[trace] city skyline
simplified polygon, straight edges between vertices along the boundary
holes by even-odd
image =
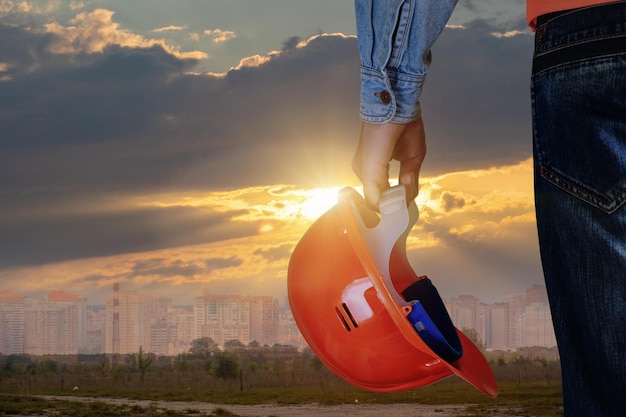
[[[161,292],[146,292],[132,287],[124,286],[124,291],[131,293],[140,293],[147,294],[156,298],[171,298],[173,306],[180,307],[193,307],[195,298],[201,297],[210,294],[216,296],[233,296],[238,297],[242,296],[273,297],[279,300],[280,308],[288,308],[288,297],[286,294],[282,296],[274,296],[267,294],[255,295],[243,292],[233,293],[212,292],[209,287],[205,285],[198,285],[185,299],[177,298],[175,302],[173,297],[169,296]],[[11,293],[25,298],[36,299],[42,299],[55,296],[76,297],[87,301],[87,306],[95,308],[104,307],[107,303],[113,299],[114,289],[114,284],[108,290],[108,294],[102,298],[98,298],[96,302],[89,302],[89,297],[79,294],[74,294],[72,291],[58,288],[41,290],[34,293],[21,293],[9,288],[0,287],[0,291],[7,294]],[[506,301],[511,296],[524,293],[530,288],[538,287],[543,288],[545,293],[545,285],[542,283],[534,284],[520,292],[505,294],[497,298],[482,298],[479,292],[474,293],[470,292],[449,294],[439,291],[441,296],[444,300],[466,296],[474,297],[487,304],[495,304]],[[435,287],[437,283],[433,280]]]
[[[45,299],[31,299],[7,290],[0,290],[0,354],[65,354],[134,353],[141,347],[148,352],[169,356],[187,352],[194,339],[210,338],[220,347],[233,339],[247,345],[254,343],[261,345],[287,344],[300,348],[307,346],[295,323],[288,306],[279,307],[279,300],[273,297],[205,294],[196,296],[192,306],[173,306],[170,298],[122,290],[116,285],[105,306],[89,306],[85,298],[59,290],[51,292]],[[488,304],[471,295],[463,295],[443,300],[455,326],[464,331],[471,329],[488,350],[514,351],[523,347],[556,347],[545,286],[534,285],[522,293],[509,295],[506,301]]]

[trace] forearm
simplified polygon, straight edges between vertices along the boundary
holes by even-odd
[[[424,82],[431,61],[430,49],[445,26],[458,0],[355,0],[358,42],[361,61],[361,85],[360,112],[363,122],[378,123],[392,122],[405,124],[418,119],[420,114],[419,100]]]

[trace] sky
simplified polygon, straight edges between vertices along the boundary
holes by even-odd
[[[0,288],[37,298],[58,289],[87,297],[88,304],[101,304],[112,295],[113,282],[125,290],[169,296],[178,304],[191,304],[198,293],[272,295],[284,301],[287,291],[287,267],[292,249],[312,222],[335,203],[338,188],[360,185],[349,167],[358,138],[359,63],[352,0],[180,0],[22,1],[0,0]],[[536,237],[532,189],[531,134],[529,79],[533,39],[524,22],[523,0],[461,0],[433,51],[433,62],[421,100],[429,150],[422,172],[418,205],[421,217],[408,238],[408,256],[417,274],[430,276],[444,298],[470,293],[492,303],[542,282]]]

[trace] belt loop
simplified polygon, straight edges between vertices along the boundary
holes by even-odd
[[[536,27],[535,36],[535,53],[536,55],[539,51],[540,46],[541,47],[545,33],[546,27],[547,27],[547,23],[545,23],[541,25]]]

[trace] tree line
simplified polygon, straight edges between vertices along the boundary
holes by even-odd
[[[221,388],[241,391],[265,387],[305,387],[311,384],[323,389],[338,380],[322,363],[310,348],[299,350],[293,346],[277,344],[270,346],[252,342],[246,345],[237,340],[227,341],[221,349],[210,337],[193,340],[187,352],[173,356],[159,356],[147,351],[141,345],[133,354],[61,355],[34,356],[30,355],[0,355],[0,391],[11,392],[42,392],[80,390],[94,390],[137,387],[142,388],[194,391]],[[555,355],[528,354],[528,352],[485,353],[492,366],[498,380],[517,382],[544,381],[548,385],[560,382],[560,365],[557,359],[549,359]]]

